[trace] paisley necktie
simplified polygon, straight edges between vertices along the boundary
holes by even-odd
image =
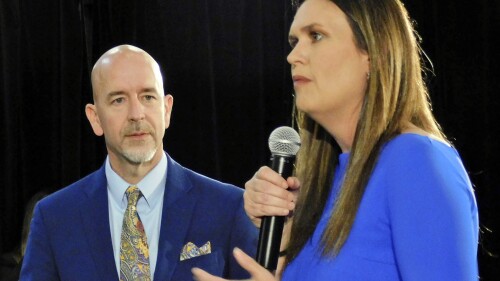
[[[137,204],[138,200],[142,195],[141,191],[135,186],[130,186],[126,191],[128,202],[123,221],[121,236],[120,253],[120,281],[143,280],[151,281],[149,259],[149,252],[146,234],[144,228],[137,211]]]

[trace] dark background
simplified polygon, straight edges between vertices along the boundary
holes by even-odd
[[[42,1],[0,0],[0,252],[12,251],[19,243],[25,204],[39,190],[53,192],[98,168],[102,164],[106,154],[103,139],[94,136],[84,114],[84,106],[91,101],[89,71],[96,60],[103,52],[116,45],[127,43],[141,47],[157,59],[166,78],[165,88],[174,98],[172,122],[165,136],[165,149],[180,163],[206,175],[241,186],[268,158],[267,137],[276,126],[291,124],[292,88],[286,56],[289,51],[286,37],[293,13],[289,0],[146,0],[141,2],[132,0],[62,0]],[[423,39],[422,45],[434,64],[434,75],[430,75],[428,81],[436,117],[461,154],[475,187],[482,229],[479,256],[481,280],[498,280],[500,264],[499,211],[499,174],[496,163],[500,155],[499,135],[500,103],[498,38],[500,34],[500,1],[412,0],[405,3]]]

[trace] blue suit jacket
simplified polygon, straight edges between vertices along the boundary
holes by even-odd
[[[158,254],[154,280],[192,280],[190,268],[199,267],[215,275],[239,279],[248,277],[247,273],[237,264],[232,255],[232,248],[238,247],[254,256],[258,238],[258,231],[245,214],[242,205],[242,189],[213,180],[180,166],[167,155],[168,161],[167,176],[161,222]],[[98,170],[77,182],[45,198],[37,204],[34,213],[26,252],[21,273],[21,280],[118,280],[119,276],[116,269],[112,247],[108,209],[107,184],[104,166]],[[207,240],[211,242],[212,250],[211,254],[180,261],[180,254],[184,245],[189,242],[201,247]]]

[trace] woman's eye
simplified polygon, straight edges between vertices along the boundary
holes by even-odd
[[[297,44],[298,40],[295,38],[291,39],[289,39],[289,43],[292,48],[294,48]]]
[[[314,40],[315,41],[320,41],[323,37],[324,36],[320,33],[316,32],[311,32],[311,36]]]

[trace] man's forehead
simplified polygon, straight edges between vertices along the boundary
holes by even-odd
[[[99,58],[92,71],[92,81],[95,99],[97,92],[101,92],[107,83],[107,80],[117,75],[120,76],[123,71],[130,73],[130,71],[134,72],[134,69],[141,69],[144,71],[151,71],[152,75],[155,79],[155,85],[149,85],[152,86],[157,86],[159,91],[162,92],[163,88],[163,79],[159,65],[150,55],[141,49],[131,46],[119,46],[108,51]]]
[[[136,71],[144,71],[148,72],[151,71],[152,75],[162,83],[162,77],[161,72],[157,63],[145,53],[140,53],[124,54],[122,53],[109,56],[103,57],[98,61],[94,67],[92,75],[94,80],[105,79],[111,76],[119,75],[122,73],[128,73]]]

